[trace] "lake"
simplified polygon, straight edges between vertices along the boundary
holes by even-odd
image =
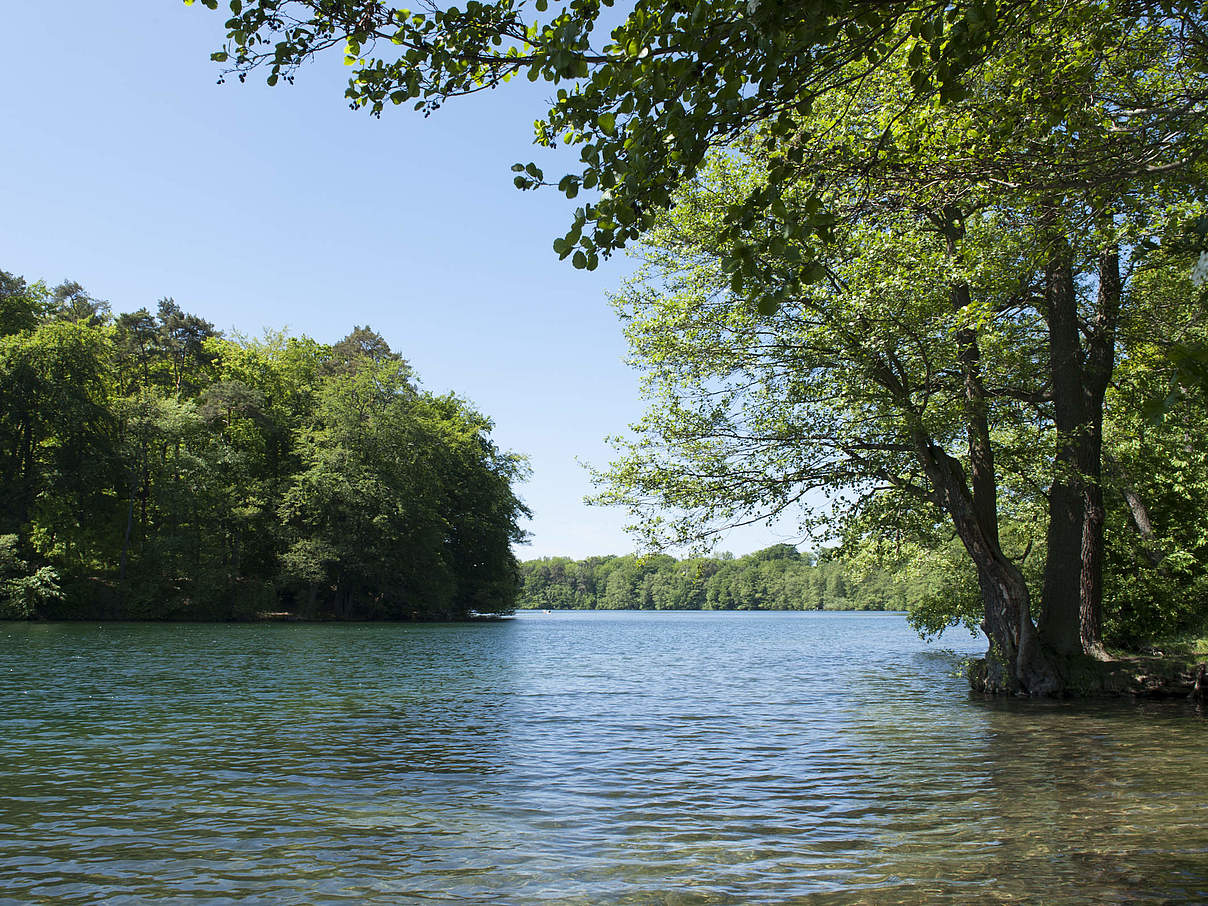
[[[985,647],[963,632],[927,645],[895,613],[521,613],[513,620],[455,625],[304,624],[0,624],[0,903],[175,900],[272,902],[727,903],[1208,903],[1208,724],[1183,703],[1040,703],[973,699],[959,673],[960,659]]]

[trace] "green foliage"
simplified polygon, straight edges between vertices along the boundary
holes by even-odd
[[[74,282],[49,290],[0,273],[0,436],[1,613],[10,617],[241,619],[282,608],[315,618],[452,618],[511,609],[519,583],[511,545],[521,537],[516,522],[525,511],[512,489],[525,464],[490,442],[491,421],[454,396],[437,397],[417,390],[408,365],[374,331],[361,326],[334,346],[272,334],[261,342],[221,337],[208,322],[163,299],[154,315],[146,309],[114,317]]]
[[[1198,630],[1208,618],[1208,452],[1202,440],[1208,431],[1208,384],[1187,379],[1185,359],[1168,351],[1205,344],[1208,332],[1203,316],[1208,299],[1208,289],[1193,286],[1185,273],[1158,266],[1163,254],[1156,252],[1140,283],[1135,314],[1123,327],[1128,354],[1121,362],[1108,400],[1106,476],[1108,514],[1105,633],[1114,644],[1135,648]],[[1160,419],[1150,417],[1159,408],[1164,413]]]
[[[520,568],[523,586],[516,606],[542,609],[763,610],[874,610],[901,609],[906,603],[902,586],[885,571],[856,569],[854,565],[828,555],[819,558],[799,552],[793,545],[782,544],[742,557],[699,557],[678,561],[667,555],[593,557],[578,562],[565,558],[551,558],[522,562]]]
[[[0,338],[0,532],[21,534],[40,509],[52,508],[61,511],[103,505],[98,498],[112,468],[113,422],[106,405],[107,338],[104,329],[84,321],[57,320],[48,308],[36,323]]]
[[[987,588],[964,558],[1024,580],[1006,613],[1040,615],[1042,576],[1079,576],[1078,551],[1066,562],[1044,548],[1051,488],[1097,484],[1097,461],[1078,471],[1058,459],[1058,409],[1074,402],[1083,420],[1071,434],[1089,438],[1104,412],[1109,444],[1125,442],[1110,424],[1123,416],[1118,398],[1098,408],[1089,373],[1110,374],[1114,356],[1151,358],[1137,324],[1198,349],[1187,331],[1203,308],[1187,281],[1196,257],[1183,225],[1203,212],[1208,116],[1195,99],[1206,89],[1202,43],[1181,30],[1177,19],[1137,17],[1109,4],[1082,3],[1039,15],[962,76],[962,94],[942,104],[907,106],[918,63],[908,37],[871,72],[853,63],[847,87],[831,89],[793,117],[792,152],[774,146],[775,127],[740,137],[735,147],[708,158],[644,235],[643,268],[616,299],[650,406],[630,437],[617,440],[620,457],[601,478],[600,502],[626,505],[651,546],[693,542],[727,525],[802,512],[802,527],[845,537],[850,552],[893,539],[895,550],[915,548],[931,574],[930,591],[911,596],[914,619],[924,631],[983,623]],[[1183,581],[1142,596],[1123,578],[1119,545],[1108,551],[1107,639],[1142,638],[1182,613],[1204,612],[1194,575],[1203,559],[1188,548],[1161,567],[1170,577],[1187,562]],[[1051,273],[1058,258],[1071,274],[1070,346],[1077,376],[1058,394],[1055,373],[1067,355],[1056,348]],[[1202,460],[1168,447],[1140,468],[1166,474],[1188,493],[1205,474]],[[1124,262],[1119,310],[1106,304],[1101,280],[1107,251]],[[1163,369],[1157,384],[1191,398],[1196,384],[1184,366]],[[767,210],[735,227],[733,199],[769,198]],[[804,222],[826,240],[821,246],[796,230]],[[1107,536],[1121,523],[1117,497]],[[1156,357],[1170,362],[1171,342]]]
[[[43,566],[31,571],[28,562],[18,554],[19,538],[15,535],[0,535],[0,619],[27,619],[33,616],[42,608],[62,597],[57,574],[50,566]]]
[[[340,51],[352,74],[345,95],[351,106],[379,115],[390,106],[406,104],[429,115],[452,98],[495,88],[517,76],[557,86],[548,113],[535,124],[537,143],[547,148],[570,144],[580,153],[576,170],[548,179],[535,163],[514,165],[516,187],[554,186],[572,200],[585,190],[592,198],[575,210],[571,229],[553,245],[558,256],[586,269],[647,231],[678,190],[697,176],[710,151],[748,134],[769,162],[771,180],[727,200],[724,225],[736,235],[770,219],[776,229],[754,246],[728,248],[724,261],[736,288],[770,311],[821,275],[814,252],[828,237],[833,215],[816,192],[810,214],[786,218],[781,187],[804,158],[798,122],[848,86],[867,82],[888,62],[902,66],[902,89],[880,101],[887,123],[908,122],[917,113],[960,104],[1002,57],[1027,52],[998,90],[1035,108],[1035,123],[1064,124],[1068,134],[1082,133],[1091,120],[1078,118],[1078,80],[1101,63],[1104,49],[1123,44],[1122,34],[1168,25],[1188,38],[1189,54],[1202,56],[1203,9],[1189,0],[1158,5],[1093,2],[1046,4],[1023,0],[991,0],[954,4],[915,0],[854,4],[831,0],[791,3],[751,0],[638,0],[619,15],[610,0],[537,1],[533,6],[509,0],[406,9],[378,0],[249,0],[231,4],[226,46],[212,57],[241,80],[261,68],[271,86],[292,79],[298,68],[324,50]],[[1035,132],[1008,116],[975,123],[1003,147],[1037,148]],[[770,286],[764,260],[788,242],[802,253],[796,267]],[[890,156],[895,149],[890,128],[883,149]]]

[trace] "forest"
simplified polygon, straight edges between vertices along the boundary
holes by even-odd
[[[836,557],[802,553],[790,544],[781,544],[744,556],[699,557],[679,560],[665,554],[592,557],[577,561],[562,556],[521,562],[522,589],[516,603],[519,608],[549,609],[746,610],[903,610],[916,591],[884,570],[860,571]]]
[[[333,346],[276,332],[256,340],[223,334],[167,297],[155,309],[116,314],[73,281],[52,287],[0,272],[0,619],[91,619],[242,620],[266,616],[353,619],[449,619],[512,610],[519,584],[512,544],[523,538],[517,522],[526,511],[513,489],[526,464],[491,442],[491,421],[457,396],[424,392],[406,361],[377,332],[359,326]]]

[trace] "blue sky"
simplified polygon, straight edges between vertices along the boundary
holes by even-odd
[[[550,242],[565,230],[572,203],[552,192],[522,193],[512,187],[511,163],[533,159],[532,121],[543,113],[550,87],[521,80],[494,92],[452,102],[428,119],[399,106],[377,120],[347,108],[342,97],[347,71],[336,57],[316,62],[293,85],[268,89],[260,79],[216,85],[218,70],[208,54],[222,43],[222,15],[175,0],[125,0],[120,4],[68,1],[8,4],[0,66],[0,113],[7,137],[0,145],[0,191],[7,213],[0,222],[0,268],[33,279],[75,279],[119,311],[133,310],[167,296],[225,330],[254,335],[275,327],[333,342],[357,324],[370,324],[412,363],[428,390],[457,392],[495,419],[498,443],[530,456],[534,474],[520,491],[534,512],[531,543],[519,556],[584,555],[632,551],[621,513],[581,503],[591,484],[577,459],[603,465],[610,455],[604,436],[619,433],[642,412],[635,374],[622,363],[626,346],[606,295],[630,272],[630,262],[616,257],[588,275],[558,261]],[[787,539],[785,533],[753,528],[731,534],[719,547],[742,553]]]

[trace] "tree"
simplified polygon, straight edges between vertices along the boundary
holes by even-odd
[[[74,495],[79,502],[99,493],[98,473],[103,474],[112,445],[112,422],[104,404],[107,350],[103,330],[83,322],[45,320],[31,328],[0,337],[0,533],[15,533],[27,541],[37,508],[54,495]]]
[[[1140,311],[1121,328],[1127,354],[1120,363],[1109,395],[1104,430],[1105,507],[1108,515],[1105,566],[1105,636],[1133,647],[1165,641],[1181,632],[1202,632],[1208,622],[1208,464],[1201,438],[1208,426],[1204,383],[1186,380],[1172,348],[1203,345],[1206,327],[1203,316],[1208,300],[1204,286],[1188,291],[1183,275],[1155,269],[1145,274],[1136,292]]]
[[[59,319],[72,321],[85,320],[94,326],[107,322],[110,316],[110,303],[93,298],[78,282],[69,280],[62,283],[52,289],[49,300],[51,308]]]
[[[662,0],[636,0],[623,15],[601,0],[574,0],[547,12],[548,0],[536,0],[531,9],[513,0],[407,10],[379,0],[251,0],[231,4],[226,46],[212,56],[241,80],[256,69],[266,69],[269,85],[289,80],[312,56],[335,48],[353,70],[345,96],[351,105],[379,116],[388,106],[407,103],[429,115],[451,98],[495,88],[517,75],[559,86],[548,114],[536,123],[536,142],[550,149],[564,142],[579,148],[580,169],[549,181],[534,163],[514,165],[518,188],[554,185],[572,200],[583,190],[593,198],[575,211],[570,231],[554,243],[556,253],[587,269],[652,226],[656,214],[672,203],[674,190],[694,177],[710,152],[759,127],[761,149],[775,158],[770,180],[727,204],[727,224],[738,229],[780,209],[780,185],[801,160],[793,141],[796,120],[830,92],[864,78],[889,57],[904,55],[910,68],[906,90],[888,101],[896,113],[963,96],[966,76],[994,57],[1000,43],[1039,27],[1063,27],[1102,10],[1104,4],[1090,0],[1059,6],[1016,0],[982,0],[959,4],[912,0],[859,4],[828,0],[797,3],[714,0],[687,4]],[[1203,50],[1203,14],[1198,4],[1175,2],[1113,5],[1111,15],[1130,23],[1169,21],[1180,23],[1199,52]],[[830,220],[821,207],[784,225],[798,242],[825,236]],[[759,274],[757,256],[736,253],[727,259],[742,285]],[[807,259],[781,294],[761,295],[770,307],[816,276]],[[1039,97],[1047,112],[1061,113],[1059,99]],[[749,295],[763,289],[753,280]],[[219,0],[202,0],[213,10]]]
[[[36,615],[40,607],[62,596],[56,572],[49,565],[34,569],[20,556],[18,549],[19,541],[17,535],[0,535],[0,619],[27,619]]]
[[[331,373],[343,373],[354,372],[366,364],[380,364],[387,361],[403,363],[402,357],[391,350],[386,340],[370,327],[357,325],[351,333],[333,346],[327,368]]]
[[[860,570],[853,561],[836,559],[832,551],[821,561],[782,544],[735,559],[731,554],[721,558],[701,557],[678,561],[667,555],[608,557],[593,557],[579,562],[563,558],[546,558],[520,564],[523,585],[518,605],[531,608],[700,610],[733,609],[757,610],[882,609],[895,599],[896,580],[884,571]]]
[[[487,438],[491,423],[453,397],[434,397],[419,393],[410,381],[410,369],[386,347],[376,358],[362,357],[351,370],[343,359],[320,386],[314,419],[300,435],[301,468],[282,498],[281,511],[289,531],[290,546],[284,558],[292,581],[303,589],[311,607],[323,603],[342,616],[413,617],[423,615],[450,618],[510,609],[520,582],[510,544],[523,538],[516,521],[525,510],[511,488],[524,467],[519,459],[499,452]]]
[[[0,270],[0,336],[7,336],[35,327],[48,308],[47,292],[44,286],[37,284],[31,287],[21,278]]]
[[[723,523],[783,511],[817,488],[855,491],[853,516],[886,488],[944,511],[976,567],[992,654],[990,685],[1042,694],[1063,689],[1070,657],[1099,650],[1104,518],[1100,461],[1104,400],[1115,360],[1117,327],[1132,278],[1147,269],[1146,250],[1188,214],[1180,192],[1202,193],[1203,110],[1190,100],[1205,89],[1177,28],[1165,22],[1131,25],[1081,7],[1078,18],[1001,43],[996,56],[966,80],[967,98],[907,116],[886,100],[909,90],[909,60],[892,60],[818,104],[796,133],[802,162],[795,186],[777,185],[782,210],[738,234],[727,225],[729,198],[753,195],[774,176],[764,143],[748,143],[746,159],[720,156],[653,233],[652,272],[621,303],[656,406],[638,427],[641,438],[609,475],[613,487],[604,500],[681,508],[681,540],[703,520]],[[1028,582],[1001,536],[1002,507],[1020,507],[1020,486],[1037,467],[1047,476],[1047,557],[1035,626]],[[817,266],[823,278],[792,298],[781,293],[807,255],[781,227],[818,208],[831,212],[831,240]],[[758,249],[758,279],[791,310],[759,318],[736,295],[750,280],[733,280],[728,264],[743,249]],[[1062,75],[1041,86],[1059,98],[1060,116],[1011,87],[1043,61]],[[1026,154],[1002,136],[1029,136]],[[1172,96],[1188,101],[1180,114],[1165,107]],[[1052,444],[1050,457],[1023,455]],[[1175,131],[1149,127],[1150,116]]]
[[[314,616],[440,618],[510,610],[519,583],[511,545],[523,538],[516,522],[525,511],[513,488],[525,464],[492,444],[490,421],[453,396],[435,397],[417,390],[409,368],[380,335],[361,327],[334,347],[277,334],[258,342],[220,336],[207,321],[163,299],[155,316],[146,310],[114,317],[75,282],[51,289],[0,272],[0,617],[243,618],[284,605]]]

